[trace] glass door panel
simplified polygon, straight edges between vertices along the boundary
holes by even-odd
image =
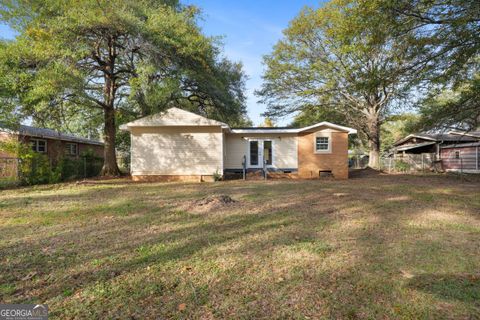
[[[258,161],[259,155],[259,145],[258,147],[259,142],[257,141],[250,141],[250,165],[252,166],[256,166],[260,163]]]
[[[264,157],[265,162],[266,160],[266,165],[272,165],[273,161],[273,156],[272,141],[266,140],[264,140],[263,143],[263,147],[264,153],[263,151]]]

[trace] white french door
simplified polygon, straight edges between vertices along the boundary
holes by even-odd
[[[247,160],[248,168],[263,168],[263,161],[266,161],[266,166],[273,166],[273,140],[267,139],[250,139],[248,142],[248,153]]]

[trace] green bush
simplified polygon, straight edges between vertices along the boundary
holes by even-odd
[[[31,185],[53,183],[57,183],[61,181],[61,169],[58,165],[53,167],[47,156],[43,154],[38,153],[31,151],[24,153],[18,155],[19,161],[19,170],[20,180],[21,184],[27,185]]]
[[[56,168],[52,168],[50,161],[46,155],[34,152],[27,144],[18,141],[14,139],[3,141],[0,142],[0,151],[7,153],[14,157],[18,158],[19,162],[18,170],[19,174],[20,184],[29,185],[51,183],[55,183],[61,181],[61,172]]]
[[[23,185],[30,185],[55,183],[83,178],[93,177],[99,175],[103,164],[103,159],[96,156],[92,150],[85,151],[79,158],[74,158],[64,157],[54,164],[50,160],[45,154],[34,152],[28,145],[12,139],[7,141],[0,142],[0,150],[9,154],[19,159],[19,165],[18,169],[19,175],[19,183]]]
[[[61,162],[62,181],[66,181],[76,179],[94,177],[99,175],[103,164],[103,158],[97,157],[90,149],[84,153],[81,154],[79,158],[69,158],[67,157],[63,158]]]
[[[411,167],[408,163],[402,160],[396,160],[395,163],[395,167],[396,171],[405,172],[409,171]]]

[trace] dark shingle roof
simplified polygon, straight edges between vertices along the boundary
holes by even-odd
[[[443,149],[448,148],[452,148],[469,147],[478,147],[480,146],[480,142],[470,142],[472,143],[467,143],[453,144],[440,147]]]
[[[17,133],[21,135],[43,138],[55,139],[60,140],[81,143],[99,145],[104,145],[104,143],[100,141],[96,140],[89,139],[73,135],[59,132],[51,129],[43,128],[31,127],[33,126],[20,125],[18,128]]]
[[[437,141],[474,141],[479,140],[475,138],[470,136],[454,134],[445,133],[437,134],[432,134],[418,133],[420,134],[415,134],[415,136],[420,137],[424,137],[434,139]]]
[[[474,137],[465,135],[452,134],[446,133],[417,133],[415,134],[411,134],[406,137],[401,139],[394,143],[394,145],[398,146],[412,138],[418,138],[438,142],[473,142],[478,141],[479,138]]]

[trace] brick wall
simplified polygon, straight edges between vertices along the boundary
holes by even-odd
[[[29,143],[31,139],[38,139],[47,141],[47,153],[48,158],[52,161],[57,161],[65,155],[66,144],[75,142],[61,141],[62,140],[48,139],[25,136],[20,139],[25,143]],[[103,152],[104,146],[86,144],[82,143],[77,143],[78,147],[78,153],[77,157],[89,149],[93,150],[94,154],[98,156],[103,158]]]
[[[348,133],[326,129],[313,132],[308,132],[300,133],[298,137],[298,173],[300,178],[319,178],[319,171],[331,171],[336,179],[348,179]],[[329,153],[315,153],[315,137],[317,132],[322,132],[322,135],[328,135],[331,140],[331,149]]]

